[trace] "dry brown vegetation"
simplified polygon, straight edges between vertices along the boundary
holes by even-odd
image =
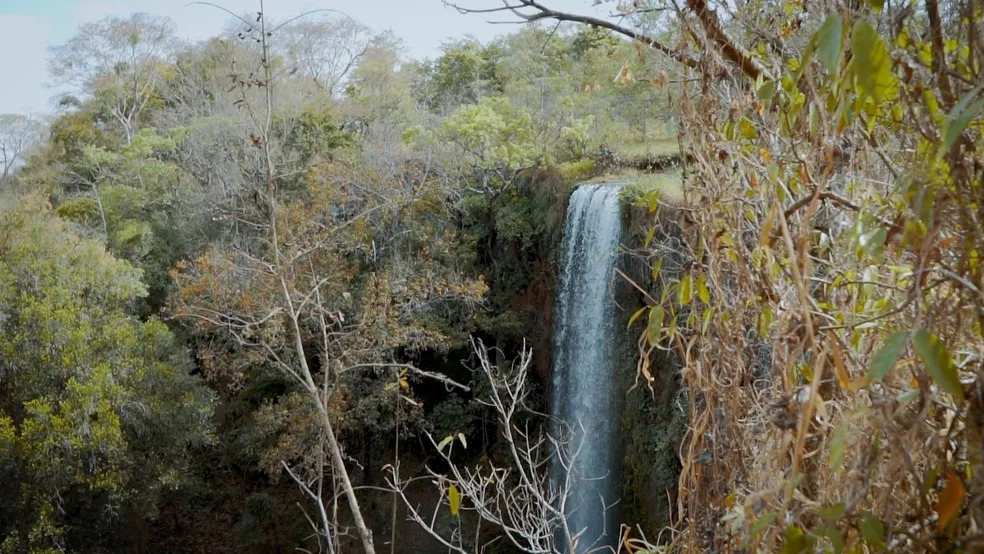
[[[758,48],[754,56],[773,77],[756,80],[713,62],[687,73],[700,81],[682,100],[685,142],[692,145],[681,230],[689,258],[683,279],[664,283],[662,301],[651,309],[644,347],[673,349],[683,358],[691,426],[680,452],[683,461],[673,542],[687,551],[977,551],[981,548],[982,402],[984,297],[982,276],[981,89],[980,8],[967,1],[874,11],[865,6],[850,10],[830,2],[789,4],[794,15],[777,28],[803,21],[801,29],[782,33],[782,49]],[[698,39],[714,40],[686,11],[680,21]],[[742,23],[759,17],[739,9],[733,16]],[[727,70],[729,79],[711,78]]]

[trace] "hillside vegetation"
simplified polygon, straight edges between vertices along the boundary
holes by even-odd
[[[643,270],[618,275],[642,306],[631,317],[626,348],[637,351],[637,380],[625,385],[631,413],[623,416],[631,478],[618,552],[974,552],[984,549],[984,137],[984,11],[978,2],[611,0],[597,2],[610,16],[565,12],[562,1],[463,2],[459,9],[526,23],[494,41],[457,40],[431,60],[409,60],[399,39],[335,13],[316,12],[282,22],[260,12],[230,16],[230,29],[195,45],[180,41],[170,20],[140,13],[88,23],[49,53],[51,81],[72,87],[48,122],[0,116],[0,491],[0,552],[568,552],[577,537],[559,538],[563,520],[546,468],[569,453],[547,417],[556,268],[567,199],[577,182],[626,181],[626,257]]]

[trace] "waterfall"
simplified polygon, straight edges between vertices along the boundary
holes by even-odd
[[[618,195],[620,187],[612,184],[598,185],[580,186],[571,196],[565,222],[555,318],[553,380],[553,416],[566,424],[573,433],[569,447],[574,457],[572,464],[573,485],[568,492],[566,508],[568,527],[572,534],[583,533],[577,544],[577,554],[599,547],[614,546],[618,526],[619,454],[617,401],[614,388],[616,365],[615,330],[616,308],[611,287],[621,229]],[[552,467],[554,485],[559,486],[568,474],[558,461]]]

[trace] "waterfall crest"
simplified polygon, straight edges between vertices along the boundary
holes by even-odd
[[[614,387],[616,367],[615,331],[616,309],[612,286],[621,232],[621,221],[618,199],[620,186],[613,184],[593,184],[580,186],[571,196],[565,222],[555,318],[553,374],[553,416],[568,426],[573,435],[570,447],[573,456],[571,474],[573,480],[567,496],[566,508],[568,528],[572,534],[583,533],[577,543],[577,554],[600,547],[613,546],[618,528],[619,453],[617,404]],[[558,461],[552,468],[554,483],[559,485],[569,473]]]

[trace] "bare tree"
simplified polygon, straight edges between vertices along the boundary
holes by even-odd
[[[367,153],[367,162],[375,164],[388,163],[401,164],[409,153],[402,136],[404,131],[412,128],[421,121],[422,114],[412,99],[412,72],[399,62],[403,42],[389,34],[381,34],[374,39],[348,78],[348,92],[340,108],[348,120],[359,122],[363,151]]]
[[[28,116],[17,114],[1,114],[0,119],[0,164],[2,164],[2,174],[0,174],[0,185],[5,184],[18,165],[23,162],[28,151],[40,140],[42,125],[38,120]]]
[[[242,20],[249,30],[243,31],[259,43],[262,49],[260,74],[237,78],[242,96],[239,103],[247,112],[254,126],[248,140],[262,153],[265,184],[261,196],[267,207],[268,261],[259,265],[268,272],[269,283],[280,290],[281,302],[262,318],[233,328],[240,328],[239,335],[243,343],[260,345],[284,372],[300,384],[314,406],[327,444],[332,467],[348,503],[364,551],[368,554],[376,554],[372,534],[365,522],[328,409],[332,388],[328,372],[324,372],[319,385],[308,361],[318,355],[327,356],[334,331],[331,326],[334,316],[326,308],[322,287],[325,280],[315,281],[300,289],[289,275],[296,272],[295,263],[304,264],[305,253],[288,253],[281,250],[282,233],[278,224],[279,214],[277,195],[278,170],[275,166],[271,142],[274,113],[274,84],[269,39],[276,29],[268,29],[261,0],[256,22]],[[268,342],[251,340],[248,333],[271,318],[281,319],[287,332],[286,351],[279,351]],[[315,501],[322,519],[322,532],[332,552],[332,529],[320,490],[319,479],[319,493],[315,494],[305,487],[305,492]],[[316,320],[320,341],[320,353],[310,352],[302,320],[309,318]],[[244,91],[254,87],[263,91],[262,104],[254,106]]]
[[[173,22],[167,18],[137,13],[126,19],[111,17],[99,21],[81,24],[78,34],[65,43],[49,49],[49,71],[56,83],[72,85],[82,90],[109,92],[111,116],[120,124],[128,145],[139,128],[139,118],[153,96],[161,80],[162,70],[178,43]]]
[[[182,167],[196,178],[211,218],[229,224],[230,237],[222,236],[219,240],[241,236],[244,225],[256,229],[257,221],[245,222],[246,213],[257,209],[256,190],[263,187],[264,151],[243,138],[256,133],[255,123],[245,103],[255,106],[265,105],[264,88],[256,85],[252,79],[263,73],[263,48],[244,33],[242,39],[216,39],[184,49],[178,53],[169,78],[159,91],[167,106],[154,110],[149,123],[159,128],[184,128],[187,132],[178,148],[177,156]],[[279,85],[270,105],[276,114],[265,142],[280,179],[294,179],[304,168],[296,148],[285,145],[303,114],[323,107],[327,96],[310,82],[302,83],[298,75],[291,76],[278,65],[271,72],[271,77]],[[240,20],[239,26],[228,29],[227,36],[237,37],[245,28]],[[281,30],[268,38],[271,48],[281,41]],[[243,80],[243,86],[230,86],[229,74]],[[280,63],[274,54],[275,65]]]
[[[317,19],[304,18],[291,22],[281,30],[275,50],[279,54],[284,56],[288,72],[296,73],[310,78],[321,88],[332,95],[339,93],[342,85],[348,75],[357,64],[372,43],[373,37],[369,28],[346,16],[341,15],[333,17],[325,17]]]
[[[564,424],[557,422],[555,436],[520,420],[528,420],[525,415],[536,414],[527,405],[528,377],[533,351],[524,349],[519,358],[508,368],[492,364],[488,350],[481,341],[473,340],[472,345],[478,365],[472,370],[489,385],[489,397],[480,401],[495,412],[505,445],[507,464],[500,467],[492,463],[468,468],[451,457],[455,441],[462,438],[453,436],[437,441],[428,434],[429,439],[449,468],[450,475],[428,468],[429,476],[442,491],[443,503],[438,503],[429,515],[409,499],[406,490],[411,481],[399,481],[393,468],[390,485],[406,505],[409,518],[451,551],[466,554],[478,551],[499,537],[481,537],[484,526],[490,524],[499,530],[519,551],[532,554],[548,554],[590,551],[594,545],[579,544],[583,531],[568,527],[568,517],[574,509],[569,493],[579,476],[572,461],[578,456],[572,449]],[[470,512],[478,519],[473,536],[467,537],[461,527],[449,533],[442,532],[437,523],[440,510],[450,510],[455,517],[459,511]]]

